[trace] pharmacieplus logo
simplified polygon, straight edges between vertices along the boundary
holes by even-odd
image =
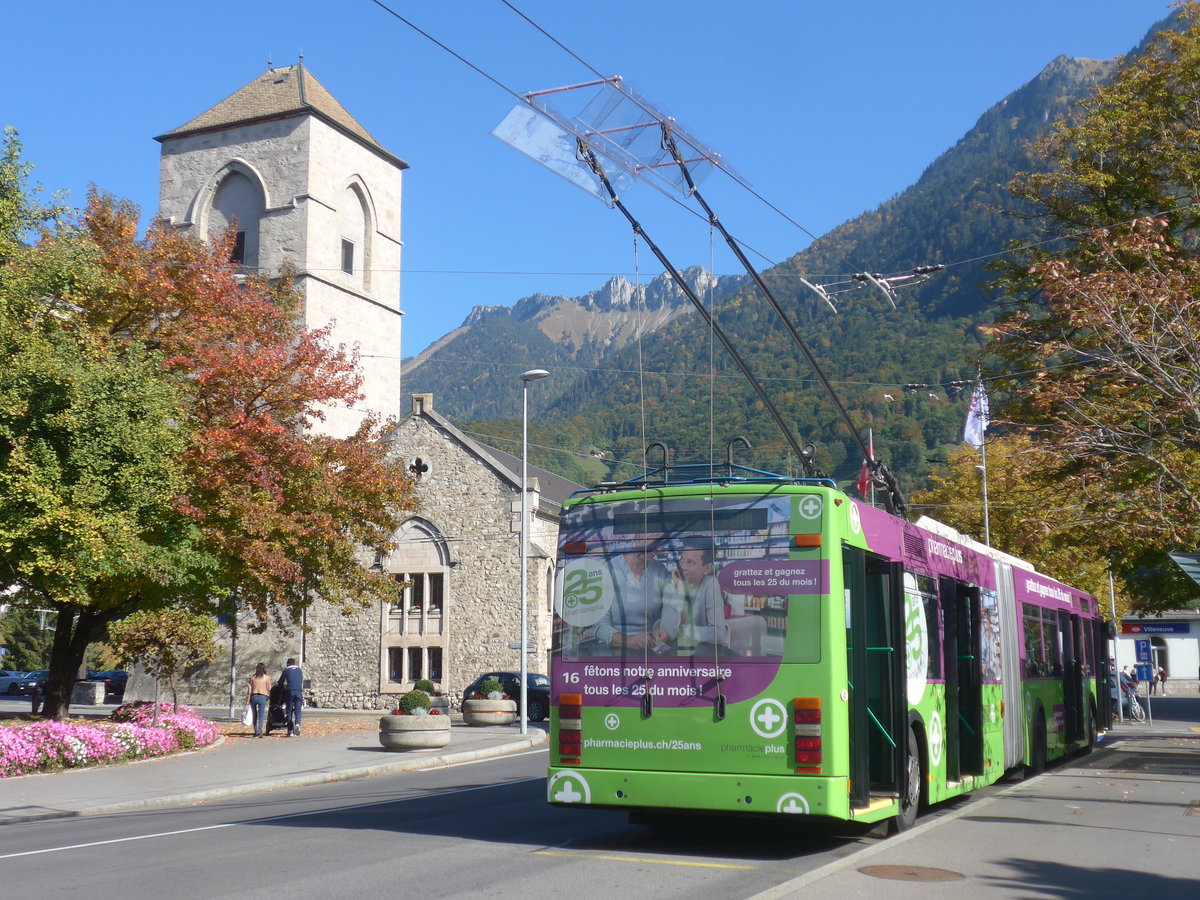
[[[609,571],[602,561],[585,558],[569,560],[565,565],[562,580],[562,593],[559,602],[559,614],[566,623],[575,627],[587,627],[598,622],[608,614],[614,593]]]

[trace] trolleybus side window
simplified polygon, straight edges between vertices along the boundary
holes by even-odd
[[[1064,637],[1058,621],[1058,617],[1050,610],[1043,610],[1043,623],[1046,635],[1047,646],[1050,651],[1050,672],[1055,677],[1061,677],[1063,673],[1063,645]]]
[[[1057,619],[1054,613],[1032,604],[1022,603],[1025,638],[1026,662],[1026,677],[1059,677],[1062,673],[1061,635]]]
[[[1041,615],[1041,609],[1031,604],[1022,604],[1025,643],[1026,677],[1042,677],[1049,674],[1046,656]]]

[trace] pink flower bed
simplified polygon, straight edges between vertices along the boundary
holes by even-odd
[[[101,720],[78,723],[47,721],[0,727],[0,778],[158,756],[178,750],[211,744],[219,735],[219,729],[187,706],[160,705],[157,728],[150,724],[153,717],[153,703],[136,703],[118,707],[108,721]]]

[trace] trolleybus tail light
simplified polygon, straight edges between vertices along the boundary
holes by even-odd
[[[821,699],[813,696],[808,698],[794,698],[794,737],[795,771],[799,773],[820,773],[822,761],[822,724]]]
[[[573,555],[583,554],[587,552],[587,541],[576,540],[564,542],[562,549],[563,553]]]
[[[581,759],[582,743],[582,694],[561,694],[559,698],[558,715],[558,746],[560,763],[566,765],[578,765]]]
[[[820,547],[822,544],[822,535],[818,533],[816,534],[797,534],[793,536],[794,546],[800,548],[807,548]]]

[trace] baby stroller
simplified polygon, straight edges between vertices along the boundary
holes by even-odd
[[[272,728],[287,729],[287,694],[285,688],[280,684],[276,684],[270,690],[268,708],[265,726],[265,733],[270,735]]]

